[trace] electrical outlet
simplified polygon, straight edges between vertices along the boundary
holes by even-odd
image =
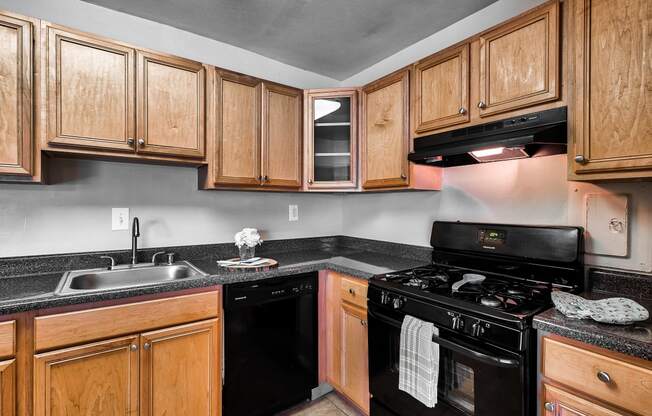
[[[289,221],[298,221],[299,217],[298,209],[298,205],[289,205]]]
[[[112,231],[121,230],[128,230],[129,226],[129,208],[112,208]]]

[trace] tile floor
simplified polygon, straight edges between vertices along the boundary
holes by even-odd
[[[276,416],[363,416],[360,412],[335,393],[331,393],[323,397],[310,403],[302,404],[279,414]]]

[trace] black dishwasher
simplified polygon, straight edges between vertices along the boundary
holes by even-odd
[[[317,279],[315,273],[225,285],[224,292],[225,352],[223,398],[223,416],[267,416],[310,398],[312,389],[318,385],[317,332]]]

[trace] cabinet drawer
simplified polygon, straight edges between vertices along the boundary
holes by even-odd
[[[15,320],[0,323],[0,358],[4,358],[9,357],[15,355]]]
[[[35,350],[40,351],[63,346],[79,344],[90,341],[131,334],[154,329],[217,317],[220,309],[218,291],[208,292],[127,304],[45,316],[35,318]]]
[[[366,309],[367,305],[367,283],[363,281],[355,279],[347,278],[341,278],[341,297],[343,301],[348,302]]]
[[[649,415],[649,409],[652,409],[652,366],[639,366],[615,358],[611,356],[569,344],[553,338],[545,337],[542,342],[543,346],[543,374],[547,378],[624,409],[644,415]]]

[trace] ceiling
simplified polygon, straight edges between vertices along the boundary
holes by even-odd
[[[412,44],[491,4],[497,0],[83,0],[88,2],[172,26],[246,49],[287,64],[339,80],[343,80]]]

